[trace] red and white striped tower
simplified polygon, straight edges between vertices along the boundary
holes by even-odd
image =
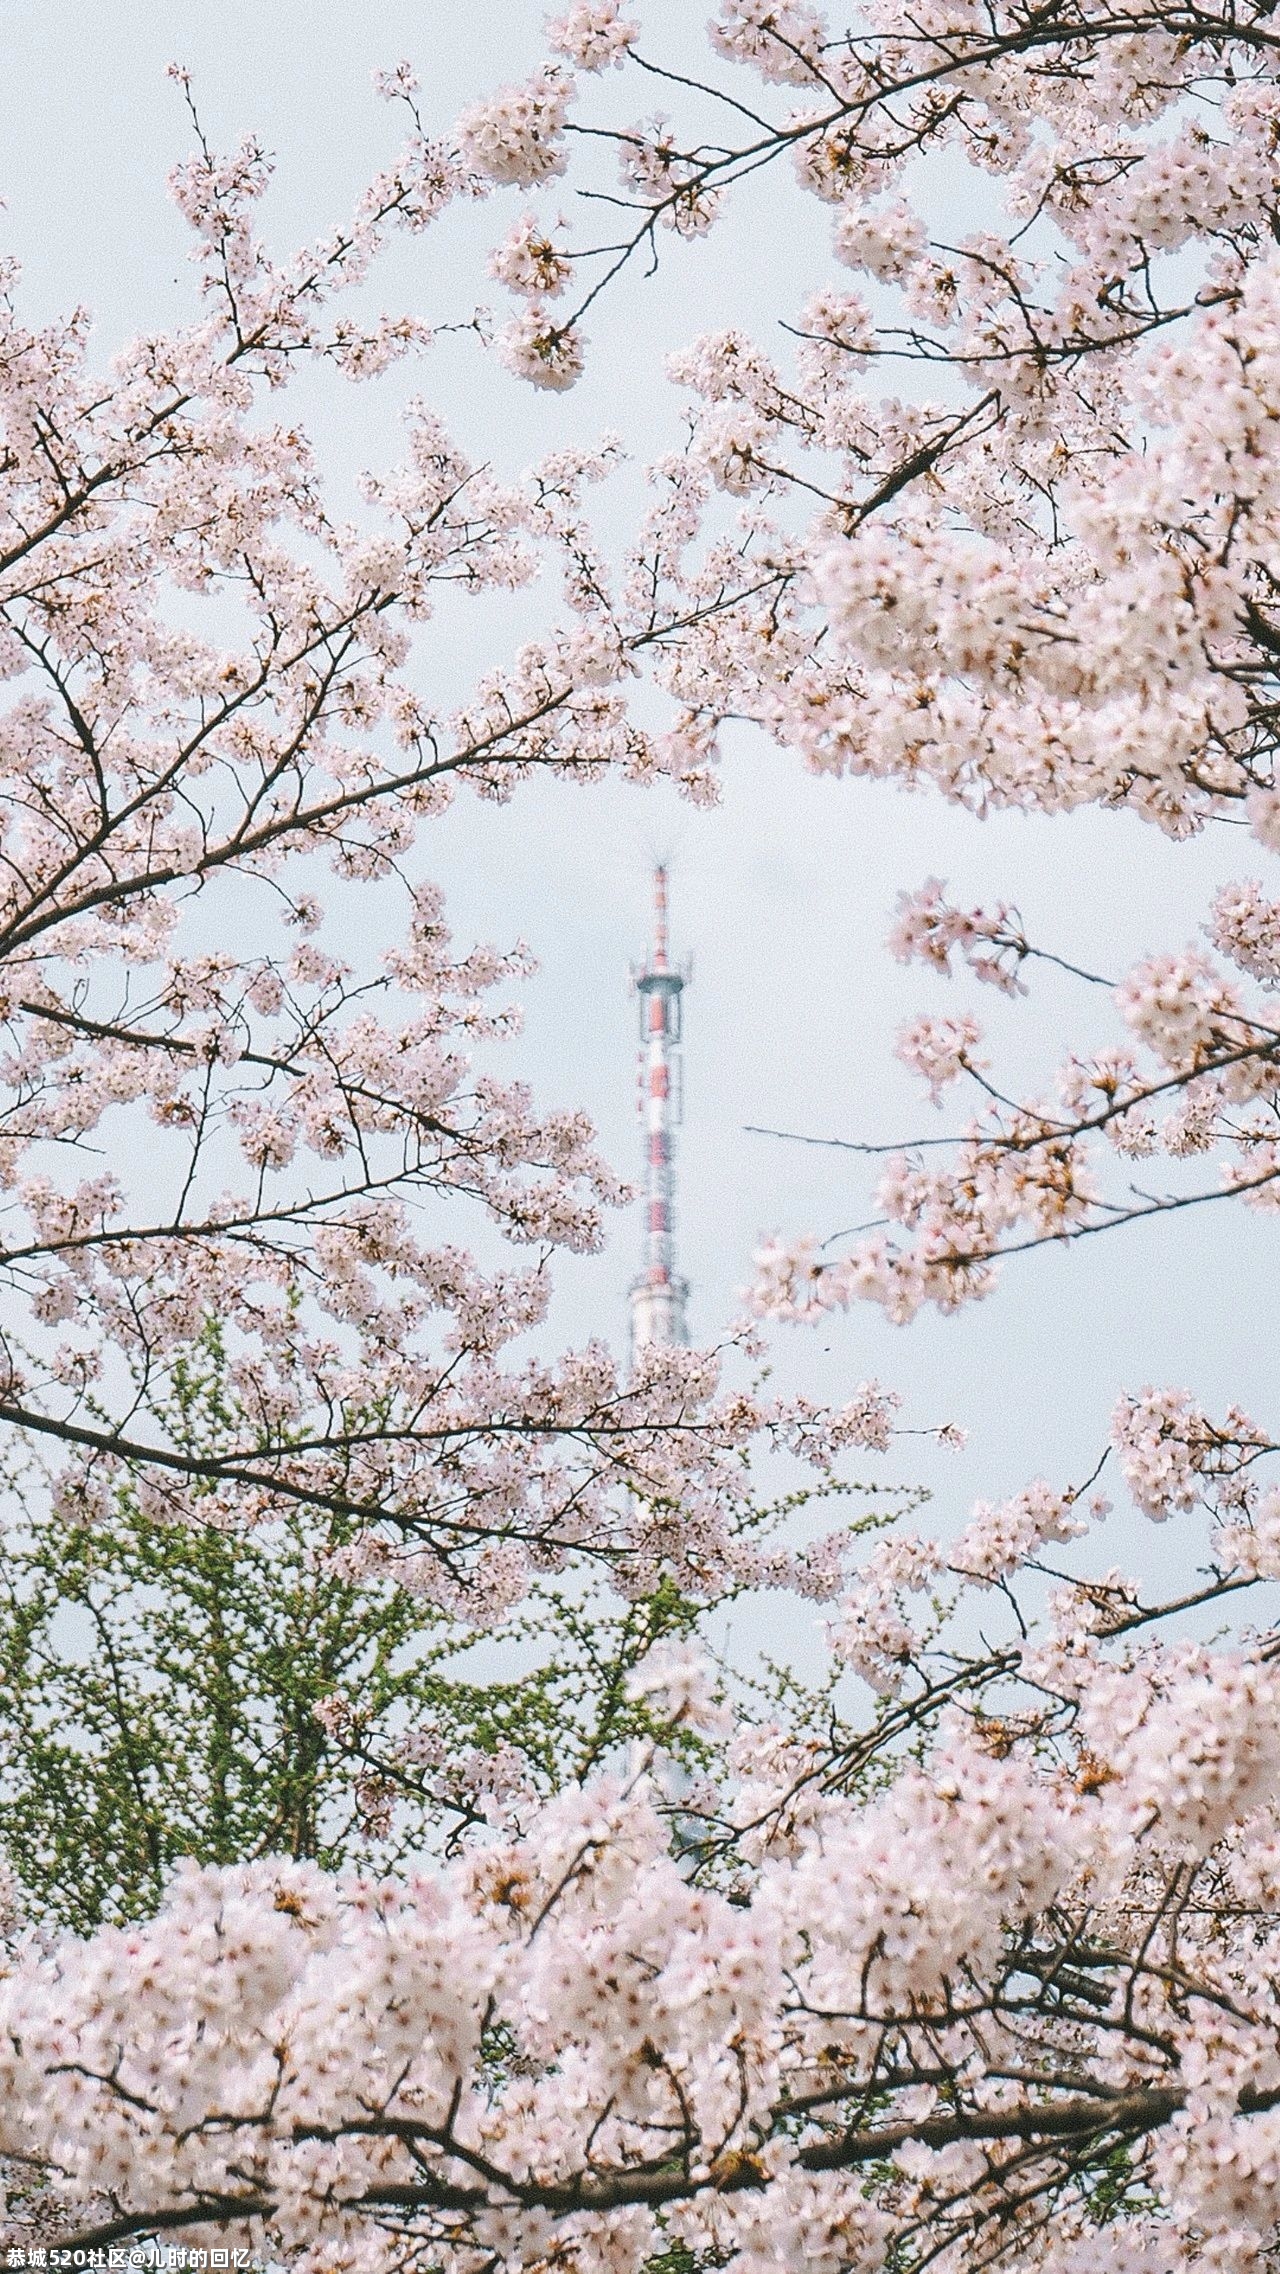
[[[674,1131],[680,1116],[680,1064],[678,1054],[682,1031],[682,996],[688,972],[671,964],[668,939],[667,869],[661,864],[654,869],[654,941],[648,965],[633,974],[633,985],[640,1002],[642,1044],[640,1106],[646,1133],[642,1270],[630,1290],[632,1359],[646,1344],[681,1345],[687,1341],[686,1312],[688,1286],[675,1269],[674,1214]]]

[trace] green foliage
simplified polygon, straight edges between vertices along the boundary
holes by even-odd
[[[407,1647],[421,1639],[422,1614],[396,1589],[343,1583],[321,1565],[301,1523],[235,1536],[198,1523],[161,1528],[143,1519],[123,1494],[111,1515],[89,1526],[45,1516],[9,1533],[0,1587],[0,1840],[41,1911],[81,1928],[151,1909],[179,1855],[220,1863],[277,1851],[334,1864],[366,1849],[349,1761],[328,1735],[314,1709],[339,1689],[355,1694],[370,1728],[384,1729],[430,1694],[433,1658]]]
[[[394,1584],[334,1577],[302,1521],[244,1534],[193,1524],[156,1527],[122,1498],[109,1518],[80,1527],[48,1514],[9,1532],[0,1586],[0,1840],[36,1913],[80,1929],[152,1910],[178,1857],[225,1863],[273,1852],[378,1868],[441,1843],[483,1813],[483,1778],[466,1774],[505,1747],[530,1798],[552,1792],[653,1727],[643,1706],[626,1700],[626,1675],[658,1638],[689,1631],[696,1613],[671,1591],[606,1617],[598,1604],[547,1595],[504,1641],[533,1651],[553,1641],[554,1656],[501,1679],[454,1670],[476,1638],[440,1624]],[[424,1771],[414,1760],[411,1733],[445,1766]],[[316,1710],[337,1699],[342,1709],[327,1727]],[[696,1755],[698,1740],[676,1733],[681,1749]]]

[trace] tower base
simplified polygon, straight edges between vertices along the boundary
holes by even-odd
[[[643,1347],[655,1344],[666,1347],[687,1345],[686,1309],[689,1290],[686,1282],[678,1279],[656,1282],[642,1278],[633,1282],[630,1292],[632,1364]]]

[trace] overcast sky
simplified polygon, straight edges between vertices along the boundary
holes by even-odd
[[[686,1123],[681,1137],[679,1233],[696,1334],[713,1336],[729,1315],[761,1229],[833,1231],[868,1215],[866,1182],[841,1157],[746,1135],[748,1122],[877,1139],[928,1127],[930,1111],[890,1055],[894,1029],[912,1010],[966,1000],[892,964],[882,946],[897,891],[937,872],[963,897],[1012,897],[1042,943],[1116,972],[1141,951],[1194,936],[1214,881],[1264,858],[1229,832],[1177,849],[1127,817],[978,821],[879,785],[822,782],[745,731],[731,747],[721,810],[697,814],[667,795],[534,784],[502,812],[460,806],[423,850],[462,934],[529,941],[541,962],[517,1059],[544,1099],[586,1104],[620,1168],[638,1165],[634,1016],[626,976],[648,933],[648,869],[657,852],[672,856],[675,942],[697,965],[687,1002]],[[337,218],[396,141],[396,124],[369,86],[373,67],[411,57],[440,126],[482,87],[518,75],[539,49],[540,0],[363,0],[358,9],[293,0],[3,0],[1,231],[26,268],[26,308],[43,317],[83,300],[96,314],[105,350],[192,307],[184,234],[163,187],[190,134],[167,61],[187,63],[214,142],[256,131],[280,161],[267,222],[281,251]],[[894,1474],[933,1481],[940,1529],[1039,1472],[1065,1483],[1091,1463],[1119,1388],[1184,1382],[1213,1405],[1235,1395],[1274,1424],[1276,1220],[1217,1207],[1012,1264],[995,1298],[954,1318],[894,1331],[869,1309],[779,1342],[782,1375],[833,1397],[870,1373],[902,1389],[911,1421],[960,1420],[971,1432],[966,1453],[945,1459],[911,1444],[894,1457]],[[513,466],[565,438],[618,428],[640,457],[679,436],[678,399],[661,381],[662,353],[709,323],[738,320],[767,335],[796,295],[797,205],[763,184],[730,230],[672,255],[657,283],[622,294],[593,319],[589,377],[563,401],[533,396],[463,342],[449,343],[413,373],[315,405],[320,442],[341,478],[395,458],[395,404],[421,391],[474,451]],[[399,248],[383,274],[382,297],[438,321],[498,294],[480,275],[481,252],[514,208],[486,208]],[[562,1268],[557,1324],[562,1340],[602,1331],[621,1349],[639,1228],[620,1220],[605,1258]],[[1052,981],[1021,1009],[979,989],[978,1011],[1028,1079],[1078,1027],[1068,988]],[[703,11],[691,0],[641,9],[658,34],[689,42]],[[477,609],[458,652],[481,668],[498,615]]]

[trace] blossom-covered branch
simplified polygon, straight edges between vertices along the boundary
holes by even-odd
[[[5,2152],[46,2169],[41,2216],[96,2191],[101,2208],[63,2230],[75,2248],[180,2228],[195,2242],[242,2235],[301,2269],[334,2260],[389,2274],[431,2254],[446,2267],[520,2254],[631,2267],[678,2248],[742,2269],[803,2258],[831,2268],[1006,2263],[1021,2269],[1249,2267],[1274,2223],[1276,1809],[1274,1648],[1215,1651],[1178,1637],[1185,1601],[1142,1604],[1120,1574],[1065,1581],[1038,1633],[1032,1600],[1050,1546],[1082,1532],[1079,1497],[1036,1486],[1005,1509],[981,1509],[951,1554],[903,1539],[878,1547],[832,1631],[837,1651],[859,1657],[871,1600],[959,1590],[901,1633],[898,1695],[867,1722],[801,1731],[743,1725],[717,1779],[677,1797],[678,1855],[662,1749],[554,1801],[531,1823],[405,1884],[345,1881],[281,1863],[183,1874],[150,1927],[16,1951],[5,1986]],[[689,1654],[657,1652],[650,1690],[676,1728],[724,1719]],[[1273,1511],[1260,1555],[1224,1524],[1201,1609],[1280,1572]],[[1018,1611],[1009,1641],[973,1654],[944,1632],[974,1586]],[[912,1750],[902,1753],[903,1707],[914,1686]]]
[[[994,1089],[975,1017],[922,1015],[900,1031],[897,1055],[925,1081],[935,1106],[950,1086],[966,1081],[979,1092],[982,1111],[963,1134],[901,1146],[817,1139],[856,1156],[891,1155],[875,1196],[881,1228],[845,1253],[825,1254],[813,1240],[773,1241],[760,1251],[753,1301],[762,1314],[796,1320],[864,1296],[903,1321],[928,1302],[946,1311],[992,1290],[998,1259],[1237,1195],[1254,1208],[1273,1211],[1280,1172],[1280,1029],[1273,1004],[1280,909],[1253,879],[1221,889],[1207,928],[1220,956],[1257,984],[1248,994],[1201,948],[1146,958],[1111,992],[1127,1033],[1126,1046],[1072,1056],[1057,1070],[1054,1096],[1015,1100]],[[956,954],[978,978],[1011,993],[1026,991],[1018,972],[1038,958],[1102,987],[1106,982],[1032,946],[1012,910],[955,909],[933,878],[915,895],[903,895],[892,944],[903,961],[918,959],[949,976]],[[1107,1163],[1161,1158],[1174,1162],[1211,1160],[1214,1180],[1155,1192],[1115,1188]],[[926,1150],[950,1155],[940,1167],[925,1162]]]

